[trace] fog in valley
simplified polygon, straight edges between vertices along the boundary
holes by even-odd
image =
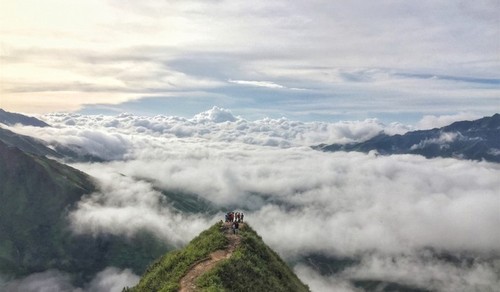
[[[373,279],[428,289],[446,291],[493,290],[500,285],[500,231],[499,195],[500,185],[500,165],[493,163],[443,158],[428,159],[415,155],[398,155],[384,156],[377,153],[341,152],[329,153],[313,150],[310,146],[322,143],[343,143],[367,140],[382,131],[394,134],[407,132],[415,127],[399,124],[385,124],[376,120],[330,123],[306,123],[280,119],[247,120],[233,116],[229,110],[214,108],[189,119],[165,116],[143,117],[126,114],[115,116],[92,116],[69,114],[53,114],[40,117],[54,127],[40,128],[16,126],[12,130],[37,137],[52,145],[64,145],[101,159],[105,162],[74,162],[70,165],[93,176],[100,187],[100,192],[86,195],[69,214],[72,229],[74,233],[132,235],[145,229],[174,246],[181,247],[202,231],[223,217],[224,211],[235,209],[245,211],[245,218],[270,246],[289,262],[302,280],[314,291],[356,291],[351,280]],[[164,192],[172,192],[197,197],[210,206],[212,211],[184,212],[175,209]],[[331,260],[349,259],[352,263],[334,273],[321,273],[303,260],[312,255]],[[94,292],[106,276],[116,283],[128,285],[137,281],[139,276],[110,267],[89,284]],[[10,284],[20,286],[43,280],[48,285],[70,285],[64,274],[54,271],[42,277],[34,275]],[[438,126],[442,118],[429,116],[421,121],[420,128]]]

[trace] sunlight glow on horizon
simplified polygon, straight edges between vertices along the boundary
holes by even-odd
[[[193,107],[194,112],[216,105],[242,112],[267,112],[311,119],[320,115],[342,113],[353,117],[358,113],[379,117],[397,112],[419,114],[453,114],[466,111],[486,115],[498,110],[500,93],[499,22],[494,12],[500,4],[485,1],[456,5],[447,1],[425,1],[421,3],[406,3],[353,1],[348,3],[255,2],[251,4],[243,1],[219,1],[208,4],[202,1],[144,2],[107,0],[71,1],[0,0],[0,107],[13,111],[39,113],[63,111],[93,111],[99,106],[110,106],[123,111],[148,112],[149,99],[153,98],[171,114],[180,114],[182,108]]]

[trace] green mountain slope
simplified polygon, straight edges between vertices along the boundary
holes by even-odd
[[[79,146],[73,145],[67,146],[60,144],[52,145],[54,149],[48,147],[46,142],[29,136],[19,134],[0,127],[0,141],[1,141],[10,146],[14,146],[22,150],[22,151],[40,156],[45,156],[49,157],[60,158],[70,162],[102,162],[106,160],[95,155],[89,154],[82,150]]]
[[[98,272],[109,266],[115,266],[121,268],[131,268],[138,274],[142,273],[151,261],[167,251],[169,247],[149,233],[144,233],[131,238],[108,235],[95,237],[91,235],[75,235],[70,231],[67,215],[83,195],[91,193],[96,190],[91,178],[82,172],[44,157],[33,155],[0,141],[0,274],[13,278],[57,268],[72,275],[75,285],[81,285],[89,280]]]
[[[228,259],[223,259],[197,279],[195,284],[201,291],[309,291],[308,287],[304,285],[280,257],[262,241],[261,237],[250,227],[246,224],[241,228],[237,246]],[[228,238],[225,234],[223,223],[217,223],[194,239],[183,249],[168,253],[152,265],[148,269],[137,286],[124,290],[133,292],[152,291],[179,291],[181,278],[195,265],[218,250],[228,249]]]
[[[63,156],[55,151],[46,146],[43,142],[29,136],[21,135],[0,127],[0,141],[4,143],[9,146],[13,146],[18,148],[25,152],[33,154],[40,156],[46,156],[58,158],[62,158]]]
[[[9,146],[0,141],[0,202],[0,258],[0,272],[7,273],[23,274],[39,270],[49,262],[56,264],[57,259],[64,251],[59,250],[57,246],[62,234],[58,231],[64,229],[64,223],[62,210],[77,201],[84,193],[91,193],[96,189],[88,177],[82,173],[51,160],[42,157],[32,156],[15,147]]]

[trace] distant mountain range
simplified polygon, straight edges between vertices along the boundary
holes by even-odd
[[[460,159],[479,160],[500,163],[500,114],[496,114],[490,117],[486,117],[472,121],[464,121],[456,122],[448,126],[427,130],[415,131],[409,132],[403,135],[394,135],[392,136],[382,133],[364,142],[347,144],[334,144],[328,145],[322,144],[312,148],[328,152],[341,151],[357,151],[367,153],[371,151],[376,151],[380,154],[384,155],[399,154],[416,154],[424,156],[427,158],[442,157],[451,157]]]
[[[40,120],[33,117],[26,116],[21,114],[8,112],[3,110],[4,109],[0,109],[0,123],[2,123],[11,126],[16,124],[20,124],[28,126],[43,127],[47,127],[50,126],[46,123]]]
[[[61,159],[68,162],[103,162],[105,160],[97,156],[86,153],[82,151],[78,151],[78,146],[74,145],[67,146],[59,144],[53,145],[52,148],[45,142],[41,140],[28,136],[15,133],[9,130],[0,127],[0,141],[4,142],[7,145],[16,147],[27,153],[33,154],[35,155]]]
[[[101,162],[105,161],[104,159],[95,155],[89,154],[82,151],[78,145],[68,145],[56,144],[49,147],[48,143],[38,139],[29,136],[18,134],[6,129],[0,127],[0,140],[6,144],[11,146],[15,146],[25,152],[36,155],[62,159],[69,162]],[[0,124],[4,124],[8,126],[12,126],[18,124],[26,126],[45,127],[50,127],[48,124],[38,119],[20,114],[8,112],[0,109]]]

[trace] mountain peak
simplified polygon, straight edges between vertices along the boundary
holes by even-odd
[[[308,287],[301,282],[293,272],[276,253],[263,242],[261,237],[246,223],[240,223],[240,233],[232,234],[229,223],[218,222],[203,232],[189,243],[184,249],[168,253],[151,265],[141,279],[137,286],[125,289],[125,291],[135,292],[146,291],[234,291],[309,291]]]
[[[495,115],[471,121],[459,121],[438,129],[424,130],[408,132],[403,135],[398,135],[390,136],[385,134],[376,136],[364,142],[349,144],[318,145],[312,148],[330,152],[337,151],[358,151],[367,153],[374,150],[381,154],[416,154],[424,156],[428,158],[439,157],[451,157],[463,159],[478,160],[485,160],[491,162],[500,162],[500,124],[500,113]]]
[[[0,123],[2,123],[11,126],[17,124],[21,124],[27,126],[43,127],[47,127],[50,126],[46,123],[40,120],[33,117],[26,116],[21,114],[8,112],[3,110],[4,109],[0,109]]]

